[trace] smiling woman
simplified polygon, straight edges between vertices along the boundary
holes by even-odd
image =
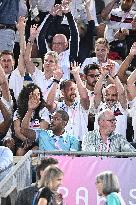
[[[36,192],[35,200],[34,198],[33,205],[63,205],[63,199],[61,194],[57,192],[61,184],[62,184],[63,174],[62,170],[61,170],[53,165],[45,169],[43,174],[39,183],[39,187],[41,188],[37,194]]]

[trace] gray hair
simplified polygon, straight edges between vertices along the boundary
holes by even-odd
[[[105,109],[99,112],[98,119],[98,123],[101,119],[102,121],[105,117],[105,114],[108,112],[112,113],[111,112],[113,113],[112,110],[111,111],[108,107],[107,109]]]
[[[110,171],[104,171],[106,172],[101,172],[100,174],[96,176],[96,183],[98,182],[102,182],[103,186],[103,190],[102,190],[104,195],[107,195],[113,192],[117,192],[117,194],[120,190],[120,188],[118,178],[115,174]]]

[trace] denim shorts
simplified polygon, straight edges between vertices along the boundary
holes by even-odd
[[[15,37],[15,31],[11,29],[0,29],[0,52],[5,51],[3,50],[7,50],[13,52]]]

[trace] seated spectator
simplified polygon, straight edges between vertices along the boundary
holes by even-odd
[[[21,0],[3,0],[2,2],[1,0],[0,11],[0,52],[4,51],[2,50],[7,50],[13,52],[15,38],[15,34],[16,28],[15,21],[16,23],[18,19],[19,7],[19,1]]]
[[[88,130],[90,131],[94,129],[94,121],[95,117],[94,102],[94,90],[95,86],[100,74],[100,69],[98,65],[96,64],[88,64],[90,65],[86,65],[84,69],[84,75],[86,87],[88,94],[90,102],[90,105],[88,119]]]
[[[134,147],[121,135],[115,132],[114,133],[116,126],[116,119],[114,114],[111,110],[107,109],[99,113],[98,119],[99,129],[95,129],[94,131],[91,131],[85,134],[83,138],[82,149],[83,151],[87,151],[94,152],[94,151],[99,152],[134,152],[136,151]]]
[[[73,136],[65,132],[65,128],[68,122],[69,118],[68,113],[62,110],[60,110],[56,111],[53,115],[50,126],[49,125],[50,129],[46,131],[47,130],[39,129],[35,130],[29,129],[29,124],[31,117],[32,111],[35,107],[37,105],[33,103],[32,105],[32,102],[30,106],[29,104],[28,110],[22,122],[22,126],[21,131],[22,134],[28,137],[28,139],[32,140],[32,141],[36,140],[39,144],[39,149],[41,150],[45,150],[49,151],[54,150],[73,151],[77,151],[79,147],[78,138],[77,140],[76,136]]]
[[[5,138],[4,136],[3,143],[2,145],[6,147],[8,147],[12,152],[14,156],[16,154],[15,150],[16,152],[15,141],[11,136],[6,136]]]
[[[31,57],[32,43],[36,37],[38,32],[37,29],[37,27],[32,27],[30,31],[30,36],[29,40],[31,40],[27,43],[26,50],[24,58],[25,58],[25,63],[28,74],[29,72],[31,76],[33,82],[40,87],[43,94],[44,99],[46,100],[48,93],[50,90],[53,83],[54,75],[54,71],[59,69],[60,68],[59,63],[59,57],[57,53],[58,52],[53,51],[49,51],[45,54],[44,59],[43,68],[43,72],[37,68],[36,67],[34,63],[32,61]]]
[[[13,154],[11,150],[7,147],[3,146],[0,146],[0,181],[8,174],[11,169],[12,165],[13,165]]]
[[[68,40],[65,34],[55,33],[55,34],[52,39],[51,47],[51,51],[52,50],[58,53],[59,57],[59,64],[61,69],[63,73],[63,79],[70,79],[70,62],[77,59],[78,47],[78,33],[77,29],[76,24],[70,11],[69,4],[69,3],[64,6],[62,3],[60,6],[59,12],[63,13],[67,18],[69,24],[70,32],[70,45],[68,44]],[[49,16],[46,21],[40,32],[38,40],[39,44],[39,50],[42,57],[47,51],[47,47],[45,43],[46,36],[53,22],[53,15],[52,15]],[[59,14],[57,13],[55,13],[55,16]],[[53,13],[56,11],[54,9],[54,11]]]
[[[15,136],[17,148],[17,152],[16,155],[24,155],[29,149],[35,145],[35,143],[33,144],[30,142],[28,142],[27,137],[20,132],[20,129],[21,123],[27,111],[29,106],[35,99],[35,97],[38,101],[34,110],[31,110],[31,115],[30,122],[29,126],[33,129],[37,129],[39,128],[43,129],[47,129],[50,121],[49,116],[49,112],[47,108],[40,89],[38,86],[32,83],[26,86],[25,85],[20,93],[17,103],[17,110],[14,114],[14,120],[13,118],[14,124]],[[34,98],[32,97],[33,95],[34,97]]]
[[[131,23],[133,19],[133,17],[136,13],[133,9],[134,0],[128,0],[130,1],[122,0],[120,2],[120,6],[116,4],[120,1],[117,0],[112,0],[103,10],[101,13],[101,16],[104,21],[106,21],[105,36],[110,45],[110,50],[116,52],[118,56],[124,59],[126,54],[125,49],[126,51],[126,47],[125,43],[124,38],[119,39],[115,39],[115,33],[121,29],[132,29],[132,25]]]
[[[57,166],[58,162],[56,159],[52,158],[43,158],[43,160],[42,158],[40,162],[36,167],[36,171],[37,179],[36,183],[30,186],[25,188],[22,190],[20,190],[17,196],[17,198],[15,204],[16,205],[28,205],[33,204],[35,194],[38,192],[39,188],[38,186],[45,169],[49,166],[52,165]]]
[[[105,66],[110,64],[114,64],[115,65],[113,71],[112,69],[111,74],[112,76],[116,75],[119,69],[119,64],[113,60],[109,59],[108,57],[109,49],[109,45],[106,39],[102,38],[99,38],[95,43],[95,51],[96,57],[86,58],[81,67],[81,68],[80,72],[83,73],[83,70],[86,65],[95,63],[99,65],[100,66]]]

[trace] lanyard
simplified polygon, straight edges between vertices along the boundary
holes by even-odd
[[[103,150],[103,145],[106,144],[106,152],[109,152],[110,150],[110,141],[111,140],[107,139],[106,143],[101,143],[99,147],[99,152],[102,152]]]

